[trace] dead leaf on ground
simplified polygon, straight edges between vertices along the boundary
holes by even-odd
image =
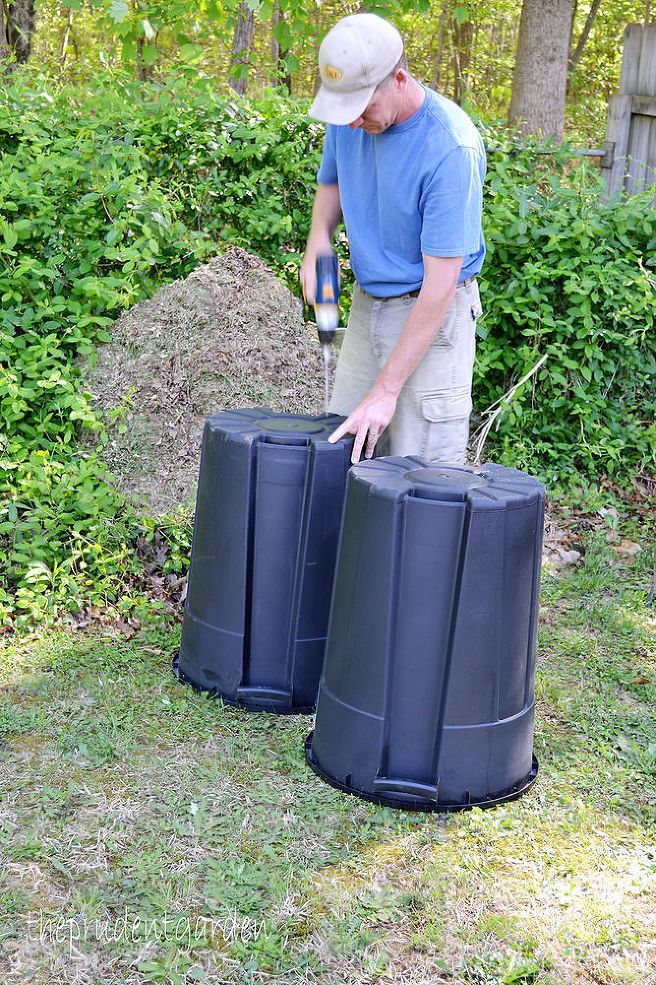
[[[135,625],[133,620],[126,621],[124,620],[120,620],[114,624],[115,629],[117,629],[126,640],[132,639],[137,635],[139,624]]]
[[[561,562],[566,565],[570,564],[574,565],[579,563],[582,559],[582,553],[574,549],[568,550],[558,549],[557,554]]]
[[[641,551],[641,545],[627,539],[622,539],[619,544],[612,545],[615,552],[619,555],[630,557],[634,557]]]

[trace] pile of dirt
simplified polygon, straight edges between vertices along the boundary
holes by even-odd
[[[280,412],[311,414],[323,413],[323,365],[321,351],[312,327],[304,322],[301,304],[262,261],[239,249],[233,248],[197,269],[187,278],[164,287],[152,298],[136,305],[113,325],[111,342],[98,350],[95,368],[85,370],[85,383],[102,412],[125,409],[109,427],[109,440],[102,456],[120,488],[142,503],[154,516],[171,510],[180,504],[194,501],[203,423],[208,416],[224,409],[266,406]]]

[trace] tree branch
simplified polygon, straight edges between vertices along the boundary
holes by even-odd
[[[601,4],[601,0],[593,0],[589,13],[575,49],[569,60],[568,69],[568,83],[578,64],[592,28],[599,8]]]

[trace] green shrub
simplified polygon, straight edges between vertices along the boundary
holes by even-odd
[[[487,186],[485,229],[488,253],[480,282],[484,309],[475,378],[475,399],[479,409],[491,405],[546,354],[548,359],[534,379],[524,385],[505,413],[488,451],[491,457],[566,485],[580,476],[626,480],[634,473],[653,466],[656,456],[656,346],[653,335],[656,313],[656,223],[651,192],[624,200],[603,201],[599,176],[583,164],[573,165],[567,147],[547,157],[538,146],[516,154],[491,154]]]
[[[16,592],[7,610],[19,624],[54,619],[64,610],[75,611],[85,604],[106,605],[128,574],[139,571],[133,553],[128,544],[131,530],[121,498],[103,478],[103,471],[95,456],[70,458],[56,445],[52,452],[41,449],[32,452],[14,468],[8,497],[0,510],[0,535],[6,567],[5,576]]]
[[[95,456],[76,450],[79,428],[101,429],[80,384],[78,357],[93,354],[96,344],[109,339],[106,329],[121,310],[153,292],[161,282],[188,274],[210,247],[208,238],[187,228],[178,216],[179,206],[149,174],[143,152],[129,140],[117,138],[108,119],[95,116],[92,105],[77,109],[68,98],[22,88],[20,83],[0,96],[0,405],[3,427],[0,437],[0,547],[2,584],[11,588],[13,617],[29,619],[58,615],[59,607],[74,608],[83,601],[115,592],[124,577],[128,550],[125,524],[117,519],[129,516]]]
[[[312,202],[324,128],[305,113],[307,101],[286,99],[273,92],[256,102],[218,94],[210,81],[201,79],[180,89],[175,83],[161,92],[147,110],[124,122],[148,160],[151,175],[163,183],[181,207],[188,227],[201,230],[217,243],[238,245],[260,256],[277,270],[295,291],[298,283],[298,268],[310,223]]]

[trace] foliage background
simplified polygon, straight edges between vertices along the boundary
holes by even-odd
[[[237,0],[103,0],[39,0],[31,63],[60,81],[86,81],[104,68],[122,68],[155,82],[180,65],[213,79],[220,90],[231,75],[233,32],[241,9]],[[463,98],[465,107],[489,119],[503,119],[508,109],[521,4],[500,0],[372,0],[365,8],[392,18],[405,37],[411,70],[419,77],[451,97]],[[246,7],[255,13],[252,47],[242,71],[247,76],[248,94],[258,98],[267,86],[278,84],[285,76],[294,95],[309,97],[317,87],[316,50],[323,34],[338,17],[361,10],[363,4],[350,0],[247,0]],[[568,94],[568,136],[598,147],[603,139],[608,98],[618,88],[623,32],[628,23],[646,21],[652,12],[649,0],[617,0],[599,5],[584,51],[570,78]],[[592,8],[592,0],[574,3],[572,51],[575,47]]]

